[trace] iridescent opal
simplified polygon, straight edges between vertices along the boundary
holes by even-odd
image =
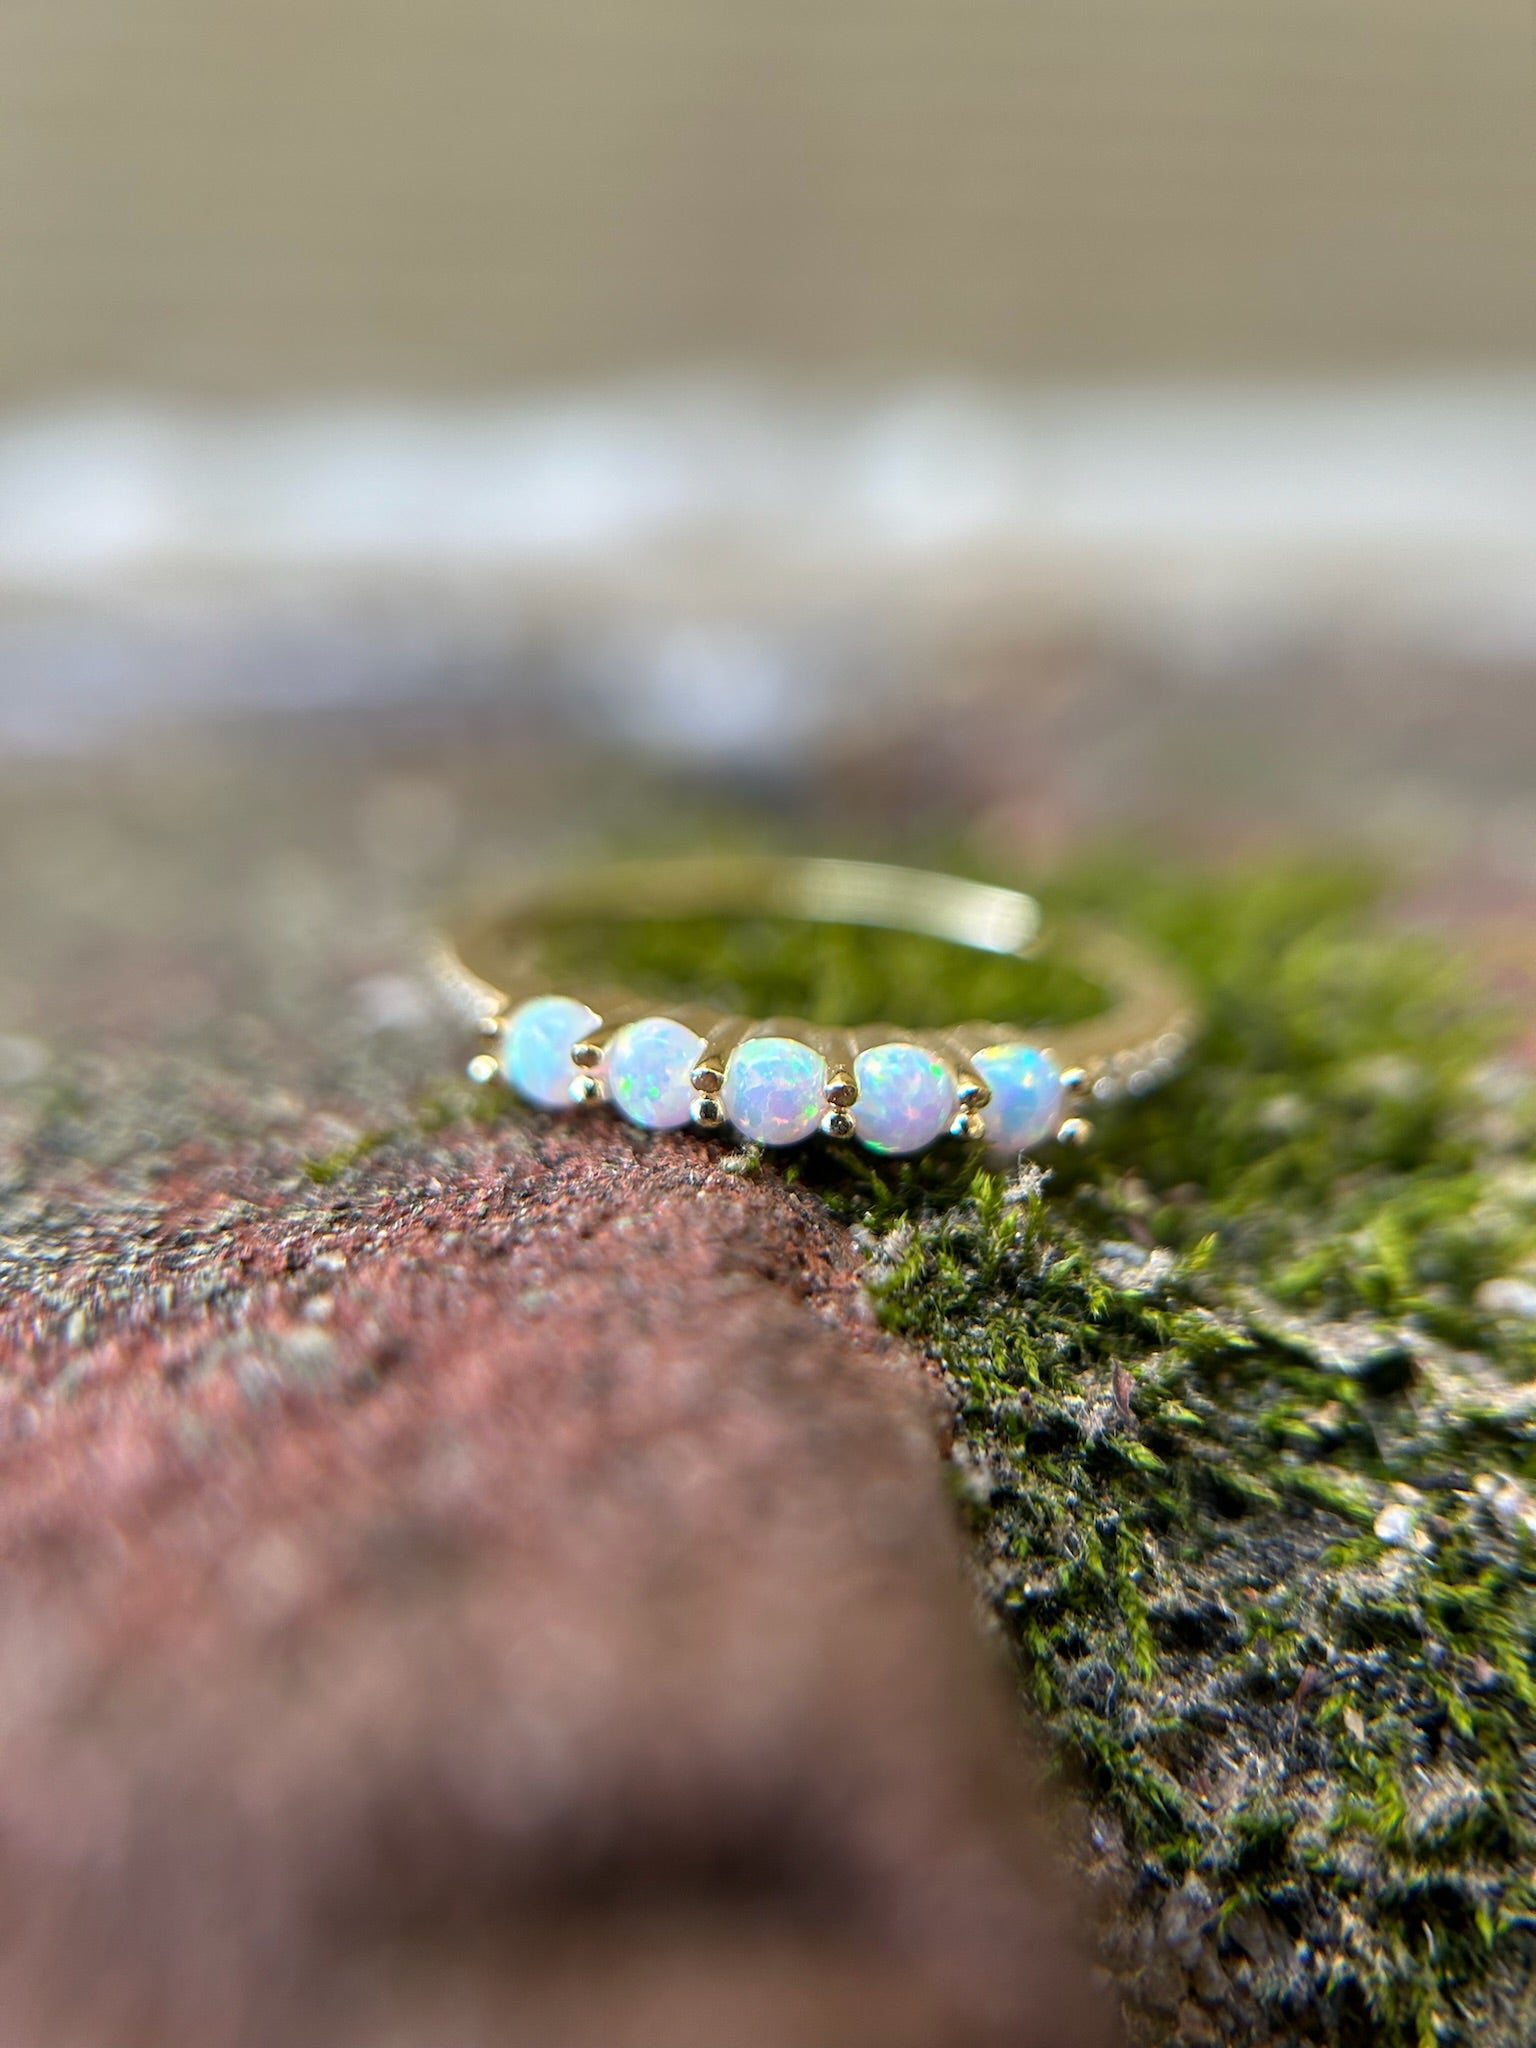
[[[528,1100],[545,1108],[569,1108],[573,1100],[572,1087],[578,1077],[571,1058],[572,1047],[600,1023],[598,1015],[577,1000],[558,996],[545,996],[526,1002],[511,1014],[504,1028],[501,1057],[503,1070],[509,1083]]]
[[[855,1111],[857,1138],[878,1153],[897,1155],[921,1151],[948,1131],[957,1114],[957,1083],[947,1062],[915,1044],[893,1042],[861,1052],[853,1065],[859,1093]]]
[[[1024,1044],[996,1044],[974,1054],[972,1065],[991,1091],[991,1100],[983,1113],[987,1145],[997,1151],[1022,1152],[1054,1135],[1061,1121],[1063,1093],[1057,1064],[1038,1049]]]
[[[688,1125],[693,1091],[691,1075],[704,1050],[704,1039],[675,1020],[660,1016],[644,1018],[621,1027],[608,1046],[605,1064],[608,1087],[612,1100],[627,1118],[643,1127],[664,1130]]]
[[[796,1143],[814,1133],[827,1107],[824,1097],[827,1075],[825,1060],[808,1046],[788,1038],[763,1037],[746,1040],[735,1048],[728,1059],[722,1095],[726,1116],[741,1134],[762,1144],[778,1146]]]

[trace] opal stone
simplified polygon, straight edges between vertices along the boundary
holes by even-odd
[[[991,1148],[1002,1151],[1022,1152],[1054,1135],[1061,1121],[1063,1098],[1060,1074],[1055,1062],[1036,1048],[1022,1044],[995,1044],[974,1054],[972,1065],[991,1091],[991,1100],[984,1112],[986,1140]]]
[[[560,996],[543,996],[524,1003],[511,1014],[504,1028],[501,1059],[507,1081],[526,1099],[544,1108],[570,1108],[577,1072],[571,1060],[572,1048],[601,1022],[597,1015],[580,1001]]]
[[[704,1049],[704,1039],[673,1019],[658,1016],[645,1018],[621,1027],[609,1044],[605,1064],[609,1092],[615,1105],[633,1122],[647,1128],[665,1130],[688,1125],[693,1091],[691,1075]]]
[[[726,1116],[742,1135],[765,1145],[787,1145],[801,1141],[815,1132],[827,1107],[824,1097],[827,1075],[825,1060],[808,1046],[788,1038],[763,1037],[746,1040],[733,1050],[727,1064],[722,1095]]]
[[[921,1151],[947,1132],[957,1113],[957,1082],[947,1062],[921,1047],[910,1043],[893,1042],[860,1052],[853,1066],[859,1092],[855,1112],[857,1136],[864,1145],[879,1153],[897,1155]]]

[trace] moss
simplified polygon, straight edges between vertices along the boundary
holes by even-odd
[[[302,1171],[311,1182],[319,1186],[328,1186],[348,1170],[389,1142],[395,1133],[387,1128],[375,1128],[367,1131],[324,1155],[307,1158],[302,1163]]]
[[[863,1235],[883,1316],[937,1358],[957,1398],[954,1480],[983,1584],[1060,1764],[1124,1847],[1132,1911],[1157,1916],[1160,1900],[1200,1897],[1229,1982],[1228,2036],[1427,2048],[1430,2043],[1528,2038],[1536,1919],[1536,1327],[1485,1282],[1536,1268],[1536,1102],[1496,1061],[1500,1022],[1483,1011],[1464,966],[1379,919],[1369,879],[1347,872],[1279,868],[1214,882],[1108,858],[1061,881],[1064,907],[1112,911],[1176,952],[1205,990],[1210,1025],[1198,1057],[1176,1084],[1105,1119],[1094,1147],[1004,1180],[951,1146],[916,1164],[881,1166],[853,1146],[806,1154],[794,1165]],[[607,931],[583,942],[652,991],[804,1016],[1081,1013],[1089,995],[1061,966],[1024,971],[926,942],[763,924]]]
[[[1257,1903],[1288,1933],[1301,1969],[1250,1974],[1250,2031],[1341,2041],[1428,2044],[1483,2035],[1525,2039],[1518,1990],[1530,1970],[1531,1874],[1536,1841],[1536,1607],[1531,1568],[1533,1326],[1481,1307],[1481,1284],[1536,1259],[1532,1099],[1490,1066],[1497,1035],[1454,962],[1373,922],[1366,893],[1353,879],[1302,873],[1214,884],[1102,871],[1076,883],[1084,900],[1108,900],[1179,952],[1204,985],[1212,1023],[1200,1057],[1177,1085],[1112,1119],[1091,1157],[945,1196],[909,1183],[864,1206],[885,1318],[938,1356],[958,1397],[975,1541],[986,1588],[1064,1765],[1125,1828],[1138,1892],[1152,1901],[1194,1874],[1223,1918]]]
[[[661,999],[705,1001],[734,1013],[795,1016],[821,1024],[891,1015],[916,1028],[956,1021],[955,990],[964,990],[958,1014],[980,1017],[1038,1015],[1063,1019],[1090,1015],[1098,998],[1092,985],[1062,960],[1023,961],[971,952],[920,934],[879,934],[839,924],[813,925],[765,915],[750,919],[702,918],[640,922],[572,921],[551,933],[547,950],[553,979],[563,984],[605,983],[618,961],[626,984]]]

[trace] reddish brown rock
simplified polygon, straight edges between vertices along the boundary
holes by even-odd
[[[315,2048],[678,2047],[1108,2043],[1114,2031],[1088,1991],[1079,1911],[1039,1835],[1010,1705],[976,1640],[938,1456],[943,1404],[920,1361],[875,1331],[846,1241],[812,1197],[771,1176],[735,1178],[691,1138],[646,1143],[602,1119],[582,1130],[400,1141],[331,1186],[297,1191],[208,1156],[116,1206],[77,1185],[70,1223],[6,1302],[0,1498],[0,2038],[11,2048]]]

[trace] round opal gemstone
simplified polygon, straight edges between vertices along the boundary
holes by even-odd
[[[745,1137],[766,1145],[789,1145],[803,1140],[816,1130],[827,1107],[824,1097],[827,1075],[825,1060],[808,1046],[789,1038],[764,1037],[745,1040],[729,1055],[723,1089],[723,1105],[728,1119]]]
[[[510,1015],[503,1030],[502,1065],[508,1082],[527,1099],[545,1108],[569,1108],[572,1103],[572,1087],[578,1075],[571,1059],[572,1048],[601,1022],[597,1015],[584,1004],[567,997],[544,996],[523,1004]]]
[[[644,1127],[663,1131],[688,1125],[693,1094],[691,1075],[704,1049],[704,1039],[680,1023],[666,1017],[650,1017],[622,1026],[609,1044],[605,1065],[610,1097],[626,1117]]]
[[[854,1070],[859,1092],[855,1113],[859,1141],[878,1153],[897,1155],[916,1152],[926,1148],[949,1130],[957,1112],[957,1083],[948,1063],[917,1045],[895,1042],[865,1050],[855,1059]]]
[[[991,1100],[984,1113],[987,1144],[998,1151],[1023,1151],[1054,1135],[1061,1121],[1063,1094],[1057,1064],[1038,1049],[1024,1044],[997,1044],[975,1053],[971,1063],[991,1091]]]

